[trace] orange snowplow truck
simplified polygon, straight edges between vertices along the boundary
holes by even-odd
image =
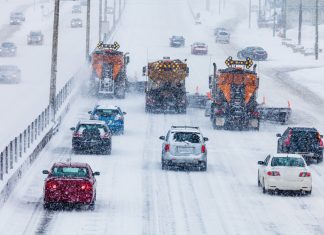
[[[209,86],[211,90],[211,98],[212,102],[211,107],[211,119],[214,129],[250,129],[259,130],[260,116],[258,110],[257,97],[257,93],[259,85],[259,78],[255,72],[256,66],[255,64],[252,71],[248,69],[253,65],[253,61],[249,58],[245,61],[236,61],[229,57],[225,62],[228,67],[229,68],[217,70],[216,64],[214,62],[214,75],[209,77]]]
[[[126,66],[129,62],[129,58],[128,53],[124,54],[124,53],[116,50],[106,49],[96,49],[92,54],[91,58],[92,70],[91,80],[90,84],[90,89],[94,95],[109,95],[114,96],[117,98],[125,98],[127,80],[126,71]]]

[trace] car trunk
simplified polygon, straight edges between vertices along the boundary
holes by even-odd
[[[276,167],[273,167],[272,170],[275,171],[279,171],[280,175],[281,176],[272,176],[275,177],[280,177],[280,179],[290,182],[299,182],[303,181],[305,177],[299,177],[299,174],[302,172],[307,172],[307,169],[304,167],[295,167],[280,166]]]

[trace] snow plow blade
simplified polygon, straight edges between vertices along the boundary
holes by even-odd
[[[260,107],[259,105],[258,110],[260,115],[260,119],[263,120],[267,121],[278,122],[281,124],[287,124],[288,121],[291,115],[291,108],[284,108],[266,107]]]
[[[205,109],[206,103],[208,99],[206,95],[194,94],[188,94],[187,97],[187,103],[188,107],[193,108]]]

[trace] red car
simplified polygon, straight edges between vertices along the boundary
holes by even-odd
[[[89,209],[94,209],[95,202],[96,198],[96,180],[94,176],[101,174],[98,172],[93,172],[91,168],[88,164],[84,163],[55,163],[52,167],[50,171],[46,170],[43,170],[43,174],[48,174],[48,176],[45,180],[44,191],[44,209],[56,208],[60,206],[67,205],[74,205],[81,206],[85,205],[89,207]]]
[[[191,54],[198,55],[207,55],[208,53],[208,47],[205,43],[199,42],[197,42],[191,45]]]

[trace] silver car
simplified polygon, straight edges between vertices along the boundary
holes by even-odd
[[[167,169],[168,166],[176,165],[191,166],[197,166],[200,170],[205,171],[207,170],[207,150],[205,142],[209,139],[203,136],[198,127],[186,126],[172,126],[168,132],[166,136],[160,136],[160,139],[164,141],[162,145],[162,170]]]
[[[13,65],[0,65],[0,83],[19,83],[21,78],[21,72],[19,68],[17,66]]]

